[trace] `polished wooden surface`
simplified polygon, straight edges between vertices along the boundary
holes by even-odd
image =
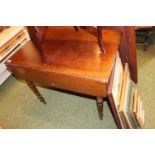
[[[102,30],[102,26],[93,26],[95,27],[89,26],[89,28],[96,28],[97,35],[98,41],[99,46],[101,51],[104,53],[106,52],[104,48],[103,41]],[[79,32],[80,30],[80,26],[74,26],[74,29]]]
[[[42,28],[33,26],[28,26],[27,29],[29,33],[31,39],[38,50],[39,53],[40,51],[41,58],[43,63],[47,63],[46,62],[42,46],[42,44],[45,34],[47,28],[46,27]]]
[[[27,81],[27,84],[29,87],[34,93],[42,103],[46,104],[46,102],[44,98],[39,92],[35,86],[33,82],[29,81]]]
[[[119,46],[120,40],[120,33],[116,31],[106,30],[103,31],[104,39],[104,46],[107,52],[105,54],[101,53],[100,49],[96,41],[96,37],[90,33],[86,33],[84,30],[80,33],[76,32],[73,27],[61,28],[63,27],[52,27],[47,33],[44,40],[43,45],[44,53],[47,64],[42,64],[40,54],[31,41],[27,43],[24,47],[7,62],[8,67],[13,73],[17,78],[23,79],[27,81],[32,81],[44,85],[77,92],[80,93],[100,97],[104,97],[106,96],[108,80],[114,63],[115,56]]]
[[[119,48],[120,56],[122,60],[123,64],[125,64],[127,62],[129,65],[129,67],[131,75],[132,80],[137,83],[138,82],[137,65],[136,47],[136,42],[135,27],[133,26],[102,26],[102,29],[107,29],[116,30],[120,31],[122,35],[121,40],[120,46]],[[89,26],[80,26],[80,30],[81,28],[87,32],[92,34],[93,35],[94,35],[97,39],[99,35],[98,35],[95,27]],[[42,30],[41,33],[38,33],[39,38],[41,37],[44,32],[46,32],[47,27],[44,26],[40,27],[40,26],[37,28]],[[102,42],[102,45],[99,46],[104,46]],[[81,40],[81,37],[80,38]]]
[[[102,28],[106,29],[117,30],[121,32],[122,34],[120,46],[119,50],[121,59],[122,59],[123,64],[125,64],[126,62],[130,65],[129,66],[130,71],[132,80],[137,83],[138,81],[137,67],[137,63],[136,46],[136,38],[135,27],[133,26],[105,26]]]
[[[80,30],[80,34],[79,32],[74,30],[74,27],[53,27],[48,29],[46,35],[42,42],[42,49],[46,63],[42,62],[42,56],[40,52],[36,46],[30,41],[20,49],[18,53],[11,57],[7,62],[8,69],[11,71],[16,78],[26,81],[28,85],[39,99],[41,102],[45,103],[44,99],[38,91],[35,86],[36,83],[42,86],[49,87],[57,88],[71,91],[96,97],[97,101],[97,106],[99,117],[102,121],[103,117],[103,99],[107,97],[108,83],[114,63],[117,51],[119,47],[121,36],[118,31],[106,30],[102,31],[104,36],[103,40],[104,46],[106,53],[101,52],[97,39],[96,35],[93,29],[86,29]],[[113,108],[114,105],[109,104],[112,112],[117,114],[116,109]],[[114,117],[117,127],[120,128],[117,120],[118,116],[116,118]]]

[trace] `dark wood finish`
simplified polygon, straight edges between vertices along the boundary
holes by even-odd
[[[52,87],[71,91],[92,96],[97,97],[97,102],[99,113],[100,119],[103,116],[102,111],[103,113],[102,99],[107,96],[108,83],[113,66],[117,51],[120,43],[120,39],[121,35],[118,31],[107,30],[103,30],[102,32],[104,36],[103,41],[106,52],[105,54],[101,53],[98,44],[96,36],[85,32],[82,28],[79,34],[71,27],[53,27],[51,28],[49,27],[42,45],[46,59],[46,64],[42,63],[42,60],[38,51],[31,41],[30,41],[13,56],[10,59],[7,63],[8,68],[13,74],[16,78],[21,79],[26,81],[30,81],[36,84],[47,87]]]
[[[120,46],[119,50],[121,59],[122,59],[123,65],[124,65],[126,61],[129,65],[129,67],[131,75],[131,79],[135,82],[137,83],[138,82],[137,65],[136,47],[136,38],[135,27],[133,26],[104,26],[103,29],[107,29],[116,30],[120,31],[122,34]]]
[[[74,26],[75,31],[79,31],[79,30],[78,26]]]
[[[102,31],[102,27],[101,26],[97,26],[97,32],[98,42],[101,50],[104,54],[106,52],[104,47],[103,42]]]
[[[43,33],[37,31],[37,27],[33,26],[28,26],[28,31],[30,35],[31,39],[32,40],[34,44],[37,48],[40,53],[41,58],[43,63],[46,63],[46,58],[45,58],[42,46],[42,42],[44,38],[45,32],[41,32]]]
[[[130,75],[134,82],[135,80],[136,84],[138,80],[137,69],[137,60],[136,45],[136,37],[135,28],[130,26],[126,26],[125,28],[126,34],[127,47],[125,48],[128,48],[128,52],[126,53],[127,55],[127,61],[129,65],[130,73],[131,73]]]
[[[107,87],[107,83],[110,76],[111,71],[119,44],[120,34],[116,31],[112,31],[108,30],[104,31],[105,33],[105,46],[107,53],[105,54],[100,53],[100,49],[97,42],[92,40],[96,38],[84,32],[77,33],[71,28],[65,29],[65,33],[67,31],[67,36],[61,32],[61,28],[56,32],[57,26],[54,31],[53,27],[47,36],[43,45],[44,49],[44,53],[46,58],[46,64],[42,64],[38,51],[33,45],[31,41],[26,44],[20,51],[11,58],[11,63],[7,66],[12,67],[12,72],[28,81],[34,80],[34,82],[38,83],[42,83],[48,85],[55,86],[62,89],[66,89],[85,94],[95,96],[102,97],[106,96]],[[81,40],[74,40],[74,37],[80,38],[81,35]],[[62,34],[61,40],[57,40]],[[87,40],[84,41],[84,34]],[[27,52],[28,48],[31,52]],[[51,31],[53,35],[50,35]],[[61,77],[61,81],[59,80]],[[81,89],[81,85],[83,86]]]
[[[109,87],[108,86],[107,97],[107,102],[110,104],[108,104],[112,113],[114,119],[118,129],[120,129],[124,128],[122,123],[121,120],[118,110],[118,108],[117,108],[115,103],[114,100],[112,93],[112,88],[114,77],[113,75],[114,73],[112,70],[108,85]]]
[[[102,30],[102,26],[97,26],[96,30],[97,32],[97,37],[99,46],[101,50],[101,52],[105,53],[106,52],[103,44]],[[81,29],[77,26],[74,26],[75,31],[81,31],[78,29]],[[85,29],[89,28],[87,27],[83,28]],[[89,27],[91,27],[90,25]]]
[[[30,35],[32,31],[32,36],[33,34],[42,45],[42,43],[45,37],[47,29],[48,29],[48,26],[27,26],[28,30],[29,32],[30,30]]]
[[[27,81],[25,82],[27,83],[29,87],[34,93],[42,103],[46,104],[46,102],[44,98],[39,92],[33,82]]]
[[[102,26],[103,29],[108,29],[121,31],[122,35],[121,41],[119,49],[121,60],[122,58],[123,65],[124,65],[126,61],[129,65],[129,67],[131,75],[132,80],[136,83],[138,82],[137,65],[136,47],[136,40],[135,27],[133,26]],[[98,36],[94,30],[92,26],[81,26],[81,28],[97,37],[98,37],[98,40],[100,43],[101,50],[105,52],[105,48],[102,48],[103,42],[101,45],[101,38],[100,40]],[[43,60],[44,62],[44,58],[42,58]],[[97,27],[102,27],[100,26],[99,26]],[[103,31],[102,34],[103,36]],[[77,27],[76,25],[75,27]],[[79,31],[79,28],[78,29]]]
[[[121,124],[121,119],[118,111],[115,105],[111,94],[108,94],[108,96],[107,101],[110,108],[112,114],[115,122],[118,129],[123,129],[124,128],[122,122]]]
[[[103,100],[104,102],[103,98],[97,97],[96,100],[97,107],[98,111],[98,113],[100,120],[103,120]]]

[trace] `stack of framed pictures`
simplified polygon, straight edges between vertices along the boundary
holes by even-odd
[[[111,76],[109,88],[108,92],[112,92],[108,94],[110,102],[113,102],[113,104],[115,107],[117,111],[118,117],[119,120],[122,128],[129,129],[143,128],[144,126],[144,116],[145,114],[143,106],[140,95],[138,92],[138,90],[134,88],[133,83],[130,78],[130,74],[128,65],[126,62],[124,69],[120,58],[119,55],[120,54],[117,54],[115,62]]]

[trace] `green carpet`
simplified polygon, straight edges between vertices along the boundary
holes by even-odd
[[[71,128],[79,128],[83,129],[96,128],[100,129],[105,128],[116,128],[113,118],[108,107],[107,103],[105,103],[104,110],[104,117],[103,121],[99,121],[95,100],[90,98],[86,98],[75,94],[71,94],[54,90],[51,90],[39,87],[40,91],[47,101],[47,105],[42,105],[36,97],[27,86],[26,84],[16,80],[16,79],[11,76],[4,84],[0,86],[0,124],[6,128],[28,128],[32,129],[45,128],[45,129],[50,128],[64,128],[62,129]],[[137,46],[138,72],[138,76],[139,80],[138,87],[144,105],[145,111],[145,128],[155,128],[155,97],[154,93],[155,87],[155,45],[153,40],[151,40],[149,48],[147,52],[143,52],[142,46]]]
[[[137,50],[138,66],[138,83],[137,88],[138,88],[141,95],[141,96],[145,111],[145,128],[155,128],[155,96],[154,92],[155,88],[155,35],[154,33],[150,39],[150,43],[149,47],[147,51],[143,51],[143,46],[137,46]]]
[[[96,101],[93,99],[83,97],[76,95],[66,93],[42,88],[39,88],[39,90],[45,98],[47,102],[47,105],[43,105],[30,90],[25,83],[18,81],[11,76],[0,88],[0,124],[6,128],[65,128],[116,128],[113,118],[106,103],[105,104],[104,114],[105,116],[102,122],[99,120],[96,105]]]

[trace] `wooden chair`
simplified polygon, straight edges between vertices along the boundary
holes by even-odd
[[[41,45],[43,40],[46,33],[46,31],[48,27],[49,26],[45,26],[41,28],[43,29],[41,32],[37,26],[28,26],[28,28],[31,38],[34,42],[40,51],[42,51]],[[104,53],[106,52],[103,44],[102,30],[102,26],[96,26],[97,36],[99,46],[102,52]],[[79,32],[80,30],[80,26],[74,26],[75,31]],[[42,58],[45,63],[44,55]]]
[[[35,86],[36,84],[44,87],[48,87],[60,89],[78,93],[86,95],[93,96],[96,100],[99,117],[102,121],[103,117],[103,101],[106,100],[108,101],[107,94],[109,81],[116,55],[120,42],[121,36],[119,32],[111,30],[106,30],[103,32],[104,36],[103,42],[106,50],[106,54],[100,53],[100,49],[97,42],[95,41],[96,37],[89,34],[83,31],[80,33],[75,32],[70,27],[66,29],[63,27],[53,27],[48,29],[46,33],[46,37],[42,43],[42,47],[46,63],[42,63],[42,57],[34,45],[32,41],[30,41],[25,45],[13,56],[6,63],[8,68],[13,74],[17,79],[25,80],[28,85],[39,99],[41,102],[46,103],[44,99]],[[121,122],[117,111],[115,106],[109,102],[109,105],[113,115],[115,121],[118,128],[122,128]]]
[[[136,83],[138,82],[137,69],[137,64],[136,47],[136,35],[135,26],[102,26],[103,30],[105,30],[107,29],[120,31],[122,36],[119,48],[120,56],[124,65],[126,61],[129,65],[129,67],[131,75],[132,80]],[[36,34],[37,31],[31,32],[31,30],[29,26],[28,29],[32,39],[33,41],[33,38],[37,38],[35,34]],[[95,37],[96,35],[97,34],[93,32],[89,32],[89,28],[86,28],[86,26],[81,26],[80,28],[82,28],[86,31],[93,34]],[[45,33],[47,30],[47,26],[43,26],[43,32],[41,33]],[[42,54],[42,61],[45,62],[46,60],[45,61],[44,56],[42,50],[40,53]],[[38,49],[39,49],[38,45],[34,40],[34,43]],[[75,26],[74,27],[75,31],[78,27],[78,31],[79,29],[79,27]],[[40,38],[44,35],[38,34],[40,37]],[[34,27],[33,25],[32,29]],[[88,27],[90,27],[89,25]]]

